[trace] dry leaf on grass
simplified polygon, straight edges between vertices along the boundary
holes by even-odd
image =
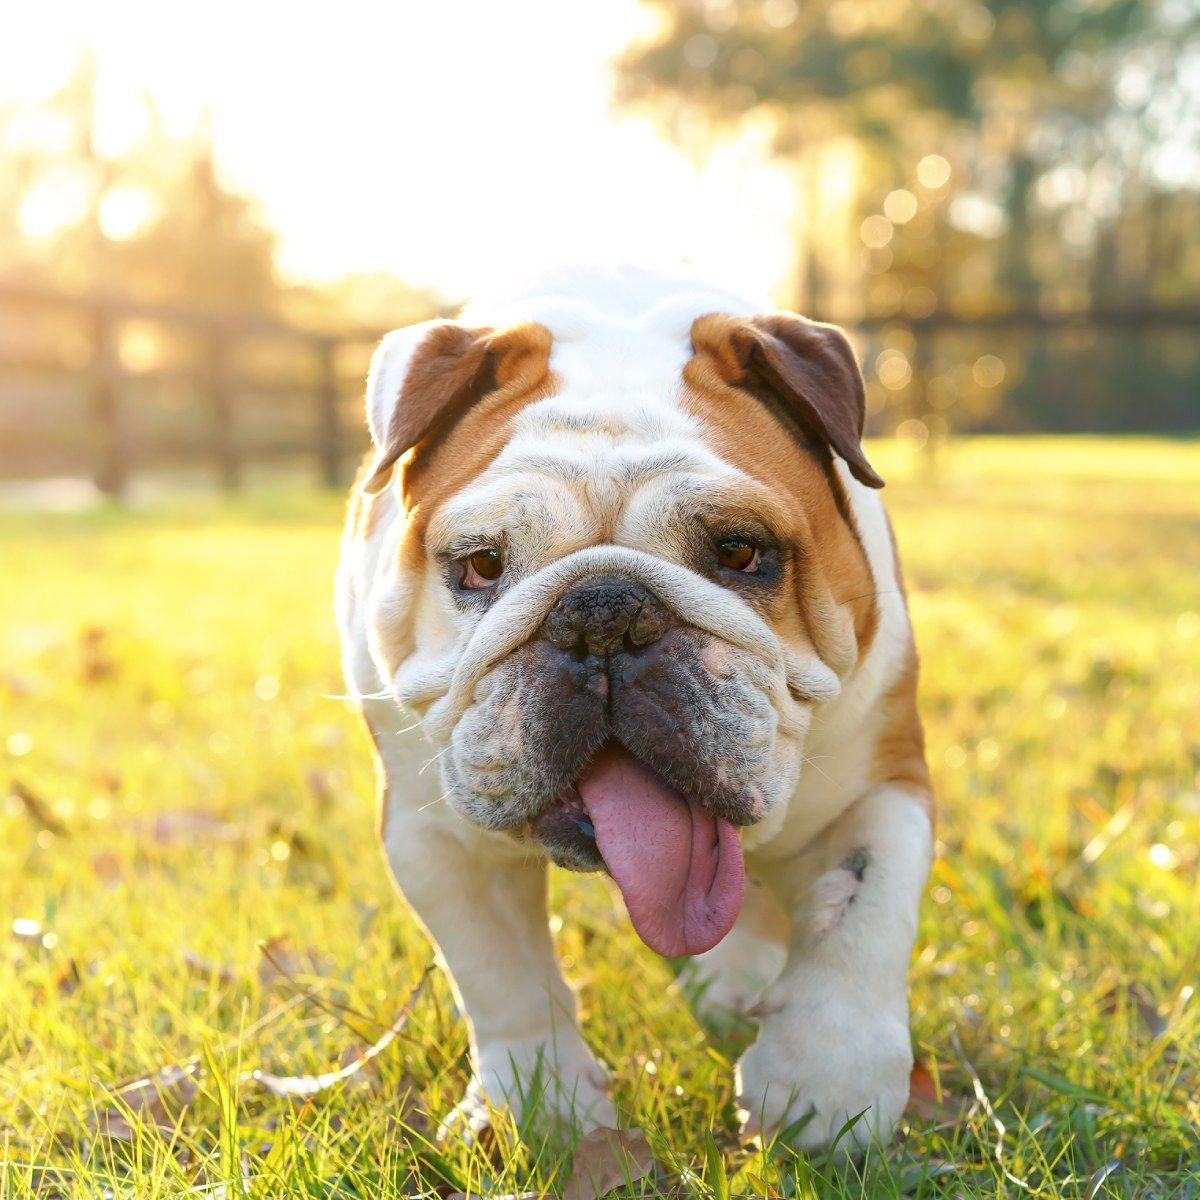
[[[324,966],[317,951],[310,947],[302,951],[293,947],[289,937],[281,935],[259,943],[258,948],[262,957],[258,969],[259,982],[265,987],[281,982],[295,983],[295,975],[324,975]]]
[[[282,1076],[259,1070],[253,1072],[251,1078],[271,1094],[288,1099],[306,1099],[316,1095],[337,1083],[353,1078],[369,1066],[372,1062],[395,1038],[404,1027],[430,973],[428,968],[411,991],[397,1018],[378,1040],[337,1070],[314,1075]]]
[[[99,880],[105,883],[112,884],[120,880],[123,873],[121,860],[117,854],[111,851],[103,851],[93,856],[90,861],[91,870]]]
[[[116,1104],[91,1115],[87,1125],[96,1134],[113,1140],[134,1141],[139,1128],[149,1128],[161,1134],[172,1133],[174,1120],[192,1103],[199,1091],[194,1066],[173,1065],[147,1076],[127,1082],[109,1093]]]
[[[1100,1010],[1103,1015],[1111,1017],[1123,1009],[1134,1011],[1141,1026],[1152,1038],[1160,1036],[1168,1027],[1153,996],[1142,984],[1136,983],[1121,983],[1109,989],[1100,999]]]
[[[21,804],[30,820],[40,828],[47,830],[57,836],[67,836],[69,831],[65,825],[53,812],[48,802],[27,784],[20,780],[13,780],[11,784],[11,792]]]
[[[190,973],[209,982],[214,981],[223,986],[230,986],[236,982],[237,977],[233,970],[218,963],[209,960],[189,950],[185,950],[183,954],[184,961]]]
[[[336,798],[326,772],[316,767],[310,766],[305,770],[305,779],[307,786],[315,801],[319,813],[326,814],[331,810],[335,802]]]
[[[190,843],[199,839],[227,842],[235,841],[242,835],[237,826],[225,821],[210,811],[197,807],[166,811],[132,822],[131,829],[138,835],[147,837],[160,844]]]
[[[951,1095],[943,1089],[939,1095],[938,1083],[926,1066],[919,1062],[913,1067],[910,1077],[910,1095],[907,1110],[908,1115],[922,1122],[935,1123],[939,1128],[956,1124],[961,1120],[968,1106],[968,1102],[964,1097]]]
[[[55,977],[55,987],[59,994],[66,996],[72,995],[81,985],[83,981],[83,976],[75,959],[71,958],[60,968]]]
[[[643,1178],[652,1171],[654,1163],[653,1153],[642,1129],[634,1127],[621,1130],[599,1128],[587,1134],[576,1147],[571,1174],[564,1190],[564,1200],[597,1200],[619,1187]]]

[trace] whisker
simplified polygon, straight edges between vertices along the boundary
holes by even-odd
[[[832,778],[818,766],[814,760],[806,755],[802,755],[802,759],[805,764],[810,766],[827,781],[831,783],[833,782]],[[832,757],[830,756],[821,756],[824,757]]]
[[[424,763],[422,767],[418,770],[418,775],[423,775],[428,768],[432,765],[452,747],[448,745],[436,753]]]

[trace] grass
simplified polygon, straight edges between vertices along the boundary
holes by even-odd
[[[427,1124],[448,1112],[465,1084],[465,1035],[443,978],[433,975],[415,1002],[407,1027],[363,1072],[304,1101],[275,1096],[251,1072],[300,1075],[335,1069],[390,1024],[430,958],[429,947],[390,887],[373,838],[373,789],[366,743],[340,692],[329,596],[341,501],[309,493],[260,493],[234,501],[196,498],[129,513],[0,516],[0,911],[16,921],[0,938],[0,1195],[155,1196],[183,1194],[345,1196],[561,1190],[571,1156],[563,1145],[501,1127],[486,1145],[435,1146]],[[1144,440],[965,441],[945,452],[931,481],[902,447],[879,447],[925,662],[923,705],[940,804],[939,849],[912,970],[915,1046],[945,1098],[912,1117],[892,1148],[857,1166],[737,1144],[730,1068],[746,1032],[718,1035],[693,1021],[666,964],[637,943],[603,882],[557,876],[558,939],[568,975],[581,991],[588,1036],[612,1068],[622,1109],[646,1131],[660,1167],[632,1193],[816,1196],[1200,1197],[1200,777],[1200,443]],[[117,1084],[182,1063],[138,1117],[114,1104]],[[256,947],[270,938],[281,976]]]

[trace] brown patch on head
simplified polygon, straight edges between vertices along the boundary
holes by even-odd
[[[792,594],[799,604],[789,603],[786,590],[770,620],[782,636],[805,635],[826,663],[842,674],[869,649],[878,623],[876,586],[844,491],[824,439],[785,414],[786,400],[766,390],[762,380],[742,367],[745,339],[742,330],[753,323],[724,315],[701,317],[693,326],[694,357],[684,367],[685,405],[706,426],[714,450],[726,461],[766,486],[786,510],[788,528],[775,530],[795,547]],[[849,644],[841,605],[849,610],[853,626],[853,644]]]
[[[361,490],[369,494],[383,492],[397,463],[401,472],[401,494],[407,521],[400,543],[401,560],[412,568],[423,563],[425,530],[436,508],[483,472],[511,436],[512,421],[522,408],[554,393],[558,382],[548,366],[553,335],[541,324],[527,323],[496,331],[447,323],[433,326],[412,355],[385,435]]]
[[[384,489],[396,464],[404,457],[405,496],[416,488],[416,481],[439,445],[446,441],[467,415],[485,406],[492,413],[506,402],[526,397],[546,383],[552,336],[544,326],[530,322],[502,330],[474,329],[450,322],[433,325],[413,352],[384,433],[380,437],[371,474],[361,486],[370,493]]]
[[[844,333],[835,327],[790,314],[773,314],[746,319],[723,314],[700,316],[692,325],[691,338],[697,355],[705,355],[721,381],[754,394],[804,440],[840,455],[856,479],[871,487],[883,487],[883,481],[868,463],[861,446],[865,415],[865,390],[854,352]]]
[[[924,734],[917,707],[917,695],[919,664],[915,645],[910,644],[902,673],[883,699],[883,720],[876,741],[873,764],[873,773],[876,783],[891,783],[901,786],[917,798],[933,823],[935,807],[931,780],[925,757]]]

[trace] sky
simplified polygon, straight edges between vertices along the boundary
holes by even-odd
[[[0,100],[43,95],[61,82],[80,46],[91,47],[98,67],[98,140],[115,153],[137,133],[144,92],[153,96],[169,127],[185,133],[206,112],[224,182],[259,197],[263,216],[281,235],[281,267],[293,279],[328,279],[348,271],[386,269],[455,299],[502,284],[514,274],[561,262],[630,262],[662,269],[682,267],[753,295],[785,290],[792,267],[792,184],[753,137],[716,149],[699,165],[672,146],[647,118],[614,111],[610,58],[647,27],[648,13],[634,0],[445,0],[282,4],[260,0],[210,0],[202,6],[128,0],[42,1],[6,21],[20,33],[0,40]]]

